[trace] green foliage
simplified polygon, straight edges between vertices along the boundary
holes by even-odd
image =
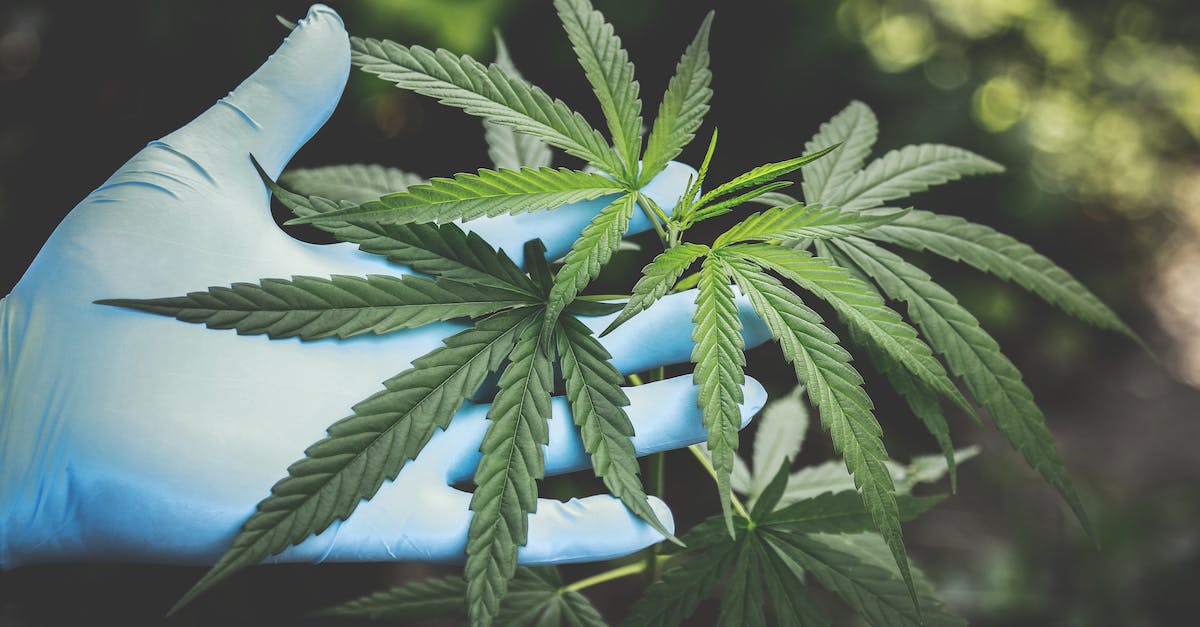
[[[332,609],[329,615],[412,619],[459,613],[473,624],[603,625],[604,621],[579,590],[591,582],[563,585],[555,570],[517,567],[537,498],[557,371],[596,477],[635,514],[672,541],[641,484],[620,372],[579,315],[615,315],[606,334],[670,293],[695,286],[693,372],[711,463],[722,511],[684,534],[682,546],[663,548],[666,569],[629,612],[627,625],[677,625],[725,581],[718,625],[829,624],[821,607],[804,591],[811,579],[836,594],[872,625],[961,625],[935,598],[930,584],[905,555],[901,526],[943,498],[911,495],[914,484],[949,477],[954,490],[956,464],[974,455],[975,449],[953,450],[944,400],[974,418],[973,406],[958,388],[956,376],[1012,443],[1089,525],[1048,429],[1019,373],[973,316],[927,274],[871,240],[946,257],[1015,282],[1082,320],[1135,337],[1110,309],[1054,263],[1007,235],[960,218],[882,205],[963,176],[999,172],[1001,166],[963,149],[931,144],[897,149],[863,167],[879,132],[873,112],[856,101],[821,127],[798,158],[756,166],[702,194],[716,145],[716,129],[698,173],[674,207],[660,207],[641,190],[698,132],[711,97],[708,45],[711,12],[681,57],[642,150],[640,89],[618,35],[587,0],[556,0],[555,6],[605,119],[611,142],[580,115],[521,77],[498,37],[496,64],[381,40],[352,38],[353,63],[371,74],[484,119],[485,137],[495,168],[426,180],[383,166],[352,165],[292,171],[282,178],[289,191],[259,172],[274,195],[303,222],[422,275],[267,278],[165,298],[99,301],[240,333],[312,340],[390,333],[436,321],[457,320],[465,327],[362,401],[292,465],[239,531],[226,555],[176,604],[176,609],[237,570],[276,554],[347,517],[404,467],[487,381],[499,380],[476,472],[464,577],[413,583]],[[749,301],[804,387],[769,408],[759,426],[751,463],[737,457],[746,361],[737,293]],[[539,240],[525,244],[527,269],[453,222],[538,211],[601,198],[607,199],[555,270]],[[901,465],[889,459],[871,400],[840,336],[804,301],[810,295],[830,305],[846,328],[849,347],[865,352],[932,434],[942,452]],[[583,294],[618,249],[638,208],[647,214],[665,248],[643,270],[627,301]],[[791,471],[809,424],[802,394],[808,393],[841,460]],[[742,218],[708,245],[683,240],[697,222],[736,212],[753,200],[773,207]],[[552,168],[551,146],[588,162],[587,170]],[[800,170],[805,203],[779,192]],[[889,301],[904,301],[911,327]]]

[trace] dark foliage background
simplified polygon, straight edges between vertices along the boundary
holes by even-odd
[[[651,112],[678,56],[708,8],[718,9],[712,43],[715,98],[708,120],[722,129],[714,177],[729,177],[756,163],[795,156],[818,125],[855,97],[873,106],[881,120],[880,150],[926,141],[964,146],[1009,165],[1005,176],[961,182],[919,198],[920,206],[981,221],[1023,239],[1071,271],[1116,308],[1163,358],[1160,364],[1118,337],[1090,330],[1006,284],[931,260],[922,260],[974,310],[1026,374],[1100,530],[1103,549],[1093,549],[1061,504],[995,432],[961,419],[952,423],[957,444],[980,443],[984,454],[962,468],[958,496],[905,531],[912,556],[934,577],[948,602],[977,625],[1182,625],[1200,609],[1200,456],[1197,452],[1200,369],[1200,234],[1200,74],[1194,37],[1200,14],[1189,0],[1130,2],[880,0],[692,2],[596,2],[624,37]],[[7,293],[63,215],[135,151],[198,114],[260,64],[284,36],[272,15],[303,16],[305,1],[7,0],[0,10],[0,289]],[[547,0],[367,0],[335,3],[352,33],[445,47],[490,59],[490,29],[500,27],[526,76],[598,121],[599,113]],[[484,166],[487,156],[477,120],[354,72],[342,102],[325,128],[296,156],[294,166],[375,161],[434,176]],[[202,573],[194,568],[97,564],[28,567],[0,575],[0,625],[158,624],[165,609]],[[265,567],[249,570],[205,597],[173,624],[295,624],[304,612],[389,584],[451,569],[419,563]],[[716,502],[686,451],[668,455],[667,498],[683,528],[715,510]],[[866,372],[894,456],[934,451],[934,445],[882,381]],[[773,347],[753,351],[749,369],[774,395],[790,388],[792,374]],[[629,578],[589,590],[609,619],[619,619],[640,588]],[[594,486],[581,476],[548,483],[547,496]],[[825,438],[813,436],[801,462],[821,461],[832,454]],[[638,269],[645,259],[630,254],[618,259],[613,274]],[[702,606],[696,625],[711,623],[715,606]],[[596,565],[567,568],[569,577],[594,572]],[[682,158],[696,164],[701,146],[695,145]]]

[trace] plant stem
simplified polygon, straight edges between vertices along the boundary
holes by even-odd
[[[700,449],[697,445],[691,445],[688,448],[713,479],[717,479],[716,472],[705,452]],[[730,496],[732,506],[741,517],[750,520],[750,516],[747,510],[736,494],[731,491]]]
[[[639,574],[646,570],[646,564],[642,561],[602,572],[587,578],[578,581],[563,587],[562,590],[566,592],[575,592],[596,585],[628,576]],[[670,556],[660,556],[656,560],[656,566],[670,559]]]

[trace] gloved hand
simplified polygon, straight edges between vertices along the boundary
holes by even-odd
[[[350,69],[347,37],[337,13],[318,4],[262,68],[196,120],[142,150],[67,215],[11,294],[0,302],[0,566],[93,559],[201,564],[214,562],[271,487],[331,423],[461,326],[444,323],[382,336],[305,343],[239,335],[93,303],[98,298],[153,298],[263,277],[405,272],[348,244],[314,245],[294,240],[277,228],[269,213],[267,192],[247,157],[253,153],[273,177],[334,110]],[[283,553],[277,560],[455,560],[464,554],[471,496],[449,486],[472,477],[486,423],[486,406],[467,404],[448,430],[437,434],[416,460],[345,521]],[[540,500],[520,560],[532,564],[605,559],[634,551],[662,538],[606,494],[566,502]],[[669,297],[602,341],[626,374],[689,359],[693,293]],[[704,440],[690,376],[629,389],[639,455]],[[474,221],[465,225],[509,252],[519,264],[523,241],[541,236],[553,258],[563,254],[602,200],[529,215]],[[563,400],[555,399],[545,471],[551,475],[590,466]],[[674,162],[644,190],[663,207],[673,207],[694,170]],[[750,345],[766,340],[764,327],[745,304],[742,315]],[[746,421],[764,402],[760,384],[748,380],[743,410]],[[670,512],[656,499],[655,510],[670,527]],[[611,317],[588,320],[599,331]],[[640,215],[633,229],[650,227]]]

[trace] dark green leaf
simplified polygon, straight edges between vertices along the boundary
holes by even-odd
[[[681,564],[670,568],[664,572],[662,578],[647,588],[643,596],[635,603],[623,624],[627,627],[674,627],[693,613],[699,604],[712,590],[723,575],[727,572],[735,557],[734,543],[726,533],[722,533],[723,542],[714,545],[703,551],[688,551],[690,556]]]
[[[330,426],[327,437],[305,450],[305,457],[288,467],[288,476],[275,485],[234,539],[232,548],[174,605],[173,612],[219,581],[239,569],[257,562],[326,529],[333,521],[346,519],[362,500],[372,497],[384,481],[394,479],[407,462],[415,457],[438,428],[446,428],[464,400],[476,391],[490,373],[500,368],[518,338],[529,329],[541,314],[540,308],[500,312],[445,340],[445,345],[412,362],[412,367],[384,383],[386,389],[353,406],[354,414]]]
[[[527,543],[528,515],[537,509],[537,480],[544,476],[543,446],[548,443],[548,421],[551,413],[550,398],[553,387],[552,348],[541,342],[543,335],[538,323],[524,326],[499,381],[499,391],[487,415],[490,423],[480,448],[482,456],[475,474],[476,489],[470,503],[473,513],[468,532],[466,568],[468,616],[472,625],[489,625],[495,617],[515,571],[518,547]]]
[[[858,533],[874,531],[875,526],[858,493],[854,489],[835,493],[829,492],[793,503],[759,520],[762,526],[785,527],[789,530],[807,533]],[[910,495],[897,495],[897,501],[900,521],[910,521],[944,500],[945,495],[915,497]]]
[[[545,257],[547,250],[540,238],[525,242],[524,247],[524,258],[530,277],[537,286],[542,294],[548,295],[553,283],[553,277],[548,263]]]
[[[830,620],[823,610],[807,592],[803,579],[803,570],[793,561],[772,544],[769,535],[764,537],[760,545],[763,554],[762,569],[772,608],[779,627],[822,627],[830,624]]]
[[[132,299],[101,300],[97,303],[135,309],[194,323],[202,323],[213,329],[235,329],[241,335],[266,334],[273,340],[299,336],[304,342],[333,336],[341,339],[367,333],[380,335],[401,329],[417,327],[436,321],[487,315],[503,309],[534,304],[533,298],[524,298],[512,291],[445,280],[436,281],[417,276],[370,275],[365,278],[335,275],[331,279],[297,276],[290,280],[264,279],[258,284],[237,282],[230,287],[215,287],[183,296],[140,300]]]
[[[717,627],[765,627],[762,580],[759,570],[759,564],[761,553],[756,534],[748,533],[739,538],[735,551],[737,555],[730,573],[717,621]]]
[[[772,512],[782,496],[786,487],[789,475],[791,460],[785,458],[779,469],[756,500],[749,517],[755,521],[759,521]]]
[[[466,581],[458,574],[447,577],[424,579],[361,597],[343,604],[316,612],[313,616],[393,620],[416,619],[458,614],[465,614]]]
[[[636,452],[630,439],[634,434],[633,426],[623,408],[630,403],[620,385],[624,378],[611,363],[611,356],[593,336],[589,328],[569,315],[560,319],[557,336],[559,359],[574,422],[579,428],[584,448],[588,453],[596,476],[603,480],[610,493],[619,498],[633,513],[653,527],[665,537],[674,539],[673,535],[659,520],[649,504],[640,479]]]

